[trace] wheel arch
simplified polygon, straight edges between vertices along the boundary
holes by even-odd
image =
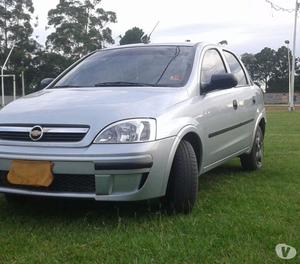
[[[258,119],[257,117],[255,125],[253,132],[252,133],[252,138],[250,146],[254,145],[253,144],[255,139],[255,135],[258,127],[262,128],[263,136],[265,136],[266,128],[266,124],[267,122],[265,110],[264,110],[258,115]],[[251,147],[250,147],[249,151],[247,152],[248,154],[251,150]]]
[[[194,132],[189,132],[180,140],[185,140],[189,142],[192,146],[194,150],[196,155],[198,168],[198,172],[200,173],[202,164],[203,151],[203,147],[202,142],[199,136]]]
[[[162,188],[163,188],[162,192],[165,194],[166,192],[170,174],[175,154],[179,145],[182,140],[187,140],[192,146],[195,152],[197,158],[198,168],[198,173],[200,174],[203,168],[202,169],[203,161],[203,144],[201,138],[201,137],[197,131],[196,127],[191,125],[187,125],[189,126],[184,127],[178,134],[175,139],[169,156],[168,161],[164,182]]]
[[[259,122],[258,125],[261,129],[263,133],[263,136],[265,136],[266,122],[265,118],[263,117],[262,117]]]

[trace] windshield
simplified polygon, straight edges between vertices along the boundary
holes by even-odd
[[[53,88],[82,87],[96,87],[119,86],[156,86],[177,87],[184,86],[189,78],[191,71],[194,58],[194,48],[185,46],[149,46],[147,47],[135,47],[107,50],[97,52],[88,57],[72,69],[57,82]]]

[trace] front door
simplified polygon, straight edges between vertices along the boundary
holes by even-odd
[[[204,170],[208,169],[235,153],[239,150],[239,132],[236,128],[236,126],[240,121],[238,113],[238,104],[237,97],[238,91],[234,88],[230,88],[232,89],[216,90],[201,95],[201,105],[198,106],[201,113],[198,119],[199,125],[204,131],[206,139],[204,139],[205,143],[204,167]],[[213,74],[219,74],[227,72],[225,65],[220,53],[217,49],[210,49],[205,52],[201,67],[201,86],[202,88],[210,82]]]

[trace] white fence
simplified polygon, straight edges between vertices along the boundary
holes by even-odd
[[[288,104],[289,96],[289,94],[287,93],[268,93],[264,94],[264,99],[266,104]],[[300,103],[300,93],[296,92],[294,98],[295,105]]]

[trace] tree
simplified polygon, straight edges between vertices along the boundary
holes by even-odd
[[[34,11],[32,0],[26,0],[22,1],[14,0],[0,0],[0,27],[1,37],[0,39],[1,43],[1,47],[7,49],[13,40],[17,45],[22,47],[26,45],[30,45],[30,38],[33,32],[33,29],[30,23],[31,19],[31,15]]]
[[[144,31],[141,29],[137,27],[133,27],[133,28],[126,31],[124,36],[122,37],[121,35],[120,45],[133,44],[137,43],[141,43],[144,42],[142,38],[144,35]]]
[[[265,48],[257,54],[250,54],[246,53],[242,55],[242,60],[249,72],[254,81],[263,82],[266,84],[267,90],[269,92],[287,92],[289,76],[288,75],[288,51],[286,47],[282,46],[276,51],[269,48]],[[295,86],[295,90],[299,90],[300,86],[300,78],[296,76]],[[296,73],[300,72],[299,58],[296,58]]]
[[[275,57],[276,56],[276,64],[274,75],[275,75],[274,78],[279,79],[288,79],[288,75],[289,73],[288,68],[289,70],[288,61],[288,51],[287,47],[283,46],[277,50]],[[290,54],[290,58],[292,58],[292,54],[289,50]]]
[[[45,78],[55,78],[73,63],[74,61],[56,53],[47,52],[43,50],[39,50],[41,51],[37,52],[35,57],[32,61],[33,66],[33,70],[27,72],[27,78],[31,79],[30,85],[28,85],[28,91],[32,92],[40,89],[40,82]]]
[[[108,25],[110,23],[116,23],[116,14],[110,11],[106,11],[100,7],[101,0],[60,0],[60,1],[56,8],[49,11],[48,16],[48,22],[49,26],[53,26],[56,31],[49,35],[46,42],[47,48],[53,52],[57,52],[65,56],[70,57],[78,58],[88,53],[97,49],[101,49],[108,43],[113,44],[112,32]]]
[[[242,54],[241,58],[251,77],[254,81],[259,81],[258,67],[257,60],[255,56],[255,55],[248,53],[244,53],[246,54]]]
[[[15,48],[6,69],[18,75],[24,70],[28,70],[32,69],[31,63],[35,53],[41,46],[32,38],[33,28],[31,24],[32,15],[34,11],[32,0],[0,0],[0,60],[2,65],[14,41],[15,45]],[[6,82],[7,92],[12,92],[11,82]]]
[[[274,76],[270,79],[268,84],[269,84],[270,89],[268,90],[271,92],[287,92],[287,88],[289,84],[289,77],[288,56],[288,51],[287,47],[283,46],[277,50],[276,55],[276,60],[275,65]],[[296,73],[299,72],[300,68],[298,63],[299,59],[300,58],[296,58]],[[295,80],[295,90],[299,89],[299,80],[297,77]],[[293,58],[290,50],[290,58]]]
[[[0,40],[0,50],[3,55],[7,53],[13,42],[15,43],[17,49],[22,50],[28,55],[34,51],[38,46],[37,42],[32,38],[33,28],[31,24],[31,16],[34,11],[32,0],[26,0],[22,1],[16,0],[0,0],[0,33],[1,31]]]
[[[274,75],[276,68],[275,64],[276,64],[276,51],[270,48],[266,47],[263,50],[255,55],[256,61],[257,59],[258,70],[257,75],[259,80],[264,82],[266,85],[266,91],[268,88],[268,82]]]
[[[242,60],[245,64],[254,81],[261,82],[263,82],[266,86],[266,90],[268,87],[268,83],[270,79],[274,76],[276,68],[276,51],[270,48],[266,47],[258,53],[254,55],[252,54],[247,54],[247,53],[242,55]]]

